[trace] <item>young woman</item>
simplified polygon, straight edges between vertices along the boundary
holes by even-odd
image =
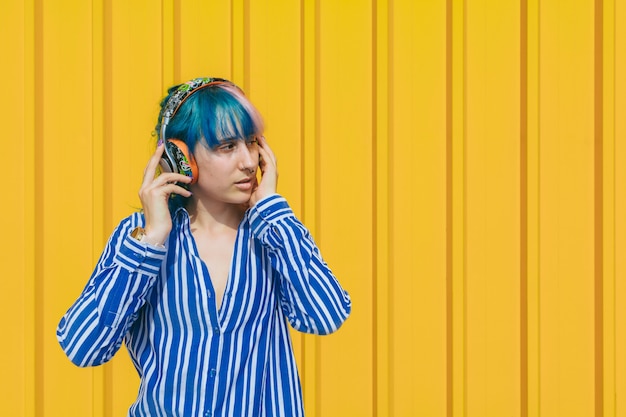
[[[295,216],[285,199],[276,193],[277,175],[276,158],[264,137],[262,118],[238,87],[224,79],[199,78],[171,88],[163,103],[156,130],[160,139],[158,145],[146,168],[139,194],[143,210],[124,219],[113,232],[83,292],[61,320],[57,330],[58,339],[67,356],[78,366],[95,366],[109,361],[125,341],[140,378],[139,395],[129,411],[128,416],[218,416],[223,417],[304,416],[300,383],[286,320],[298,331],[326,335],[338,329],[350,314],[351,301],[323,260],[309,232]],[[178,149],[187,157],[177,162]],[[156,175],[161,162],[163,173]],[[257,168],[262,172],[257,182]]]

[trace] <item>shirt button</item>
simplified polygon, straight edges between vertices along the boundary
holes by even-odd
[[[212,413],[211,411],[206,411],[205,414],[206,417],[211,417]]]
[[[216,376],[216,371],[215,369],[211,369],[210,371],[210,375],[212,378]]]
[[[220,332],[220,331],[219,327],[215,326],[217,327],[213,327],[215,328],[213,329],[215,334],[219,334]]]

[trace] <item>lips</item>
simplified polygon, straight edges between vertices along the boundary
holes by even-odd
[[[249,177],[236,182],[235,185],[236,187],[243,191],[247,191],[252,189],[254,182],[253,183],[254,177]]]
[[[252,182],[252,181],[254,177],[248,177],[246,178],[236,182],[236,184],[246,184]]]

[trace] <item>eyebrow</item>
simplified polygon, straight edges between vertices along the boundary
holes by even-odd
[[[239,140],[248,141],[248,140],[257,138],[258,134],[255,133],[248,136],[244,138],[236,137],[227,137],[222,139],[218,139],[220,144],[225,143],[235,142]]]
[[[227,143],[235,142],[240,139],[236,137],[226,137],[228,138],[218,139],[218,143],[220,144]]]

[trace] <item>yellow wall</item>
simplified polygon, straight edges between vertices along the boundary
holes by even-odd
[[[140,178],[154,141],[150,135],[165,87],[200,75],[228,77],[243,87],[265,116],[269,139],[278,156],[281,174],[279,188],[314,234],[326,258],[353,298],[353,315],[339,333],[326,338],[294,335],[309,416],[559,417],[626,416],[626,54],[626,0],[300,0],[3,0],[0,4],[2,62],[0,66],[3,187],[0,222],[0,316],[2,320],[0,407],[1,416],[122,416],[135,395],[138,380],[124,350],[104,368],[76,369],[65,357],[55,341],[55,325],[85,283],[109,233],[119,220],[137,207]]]

